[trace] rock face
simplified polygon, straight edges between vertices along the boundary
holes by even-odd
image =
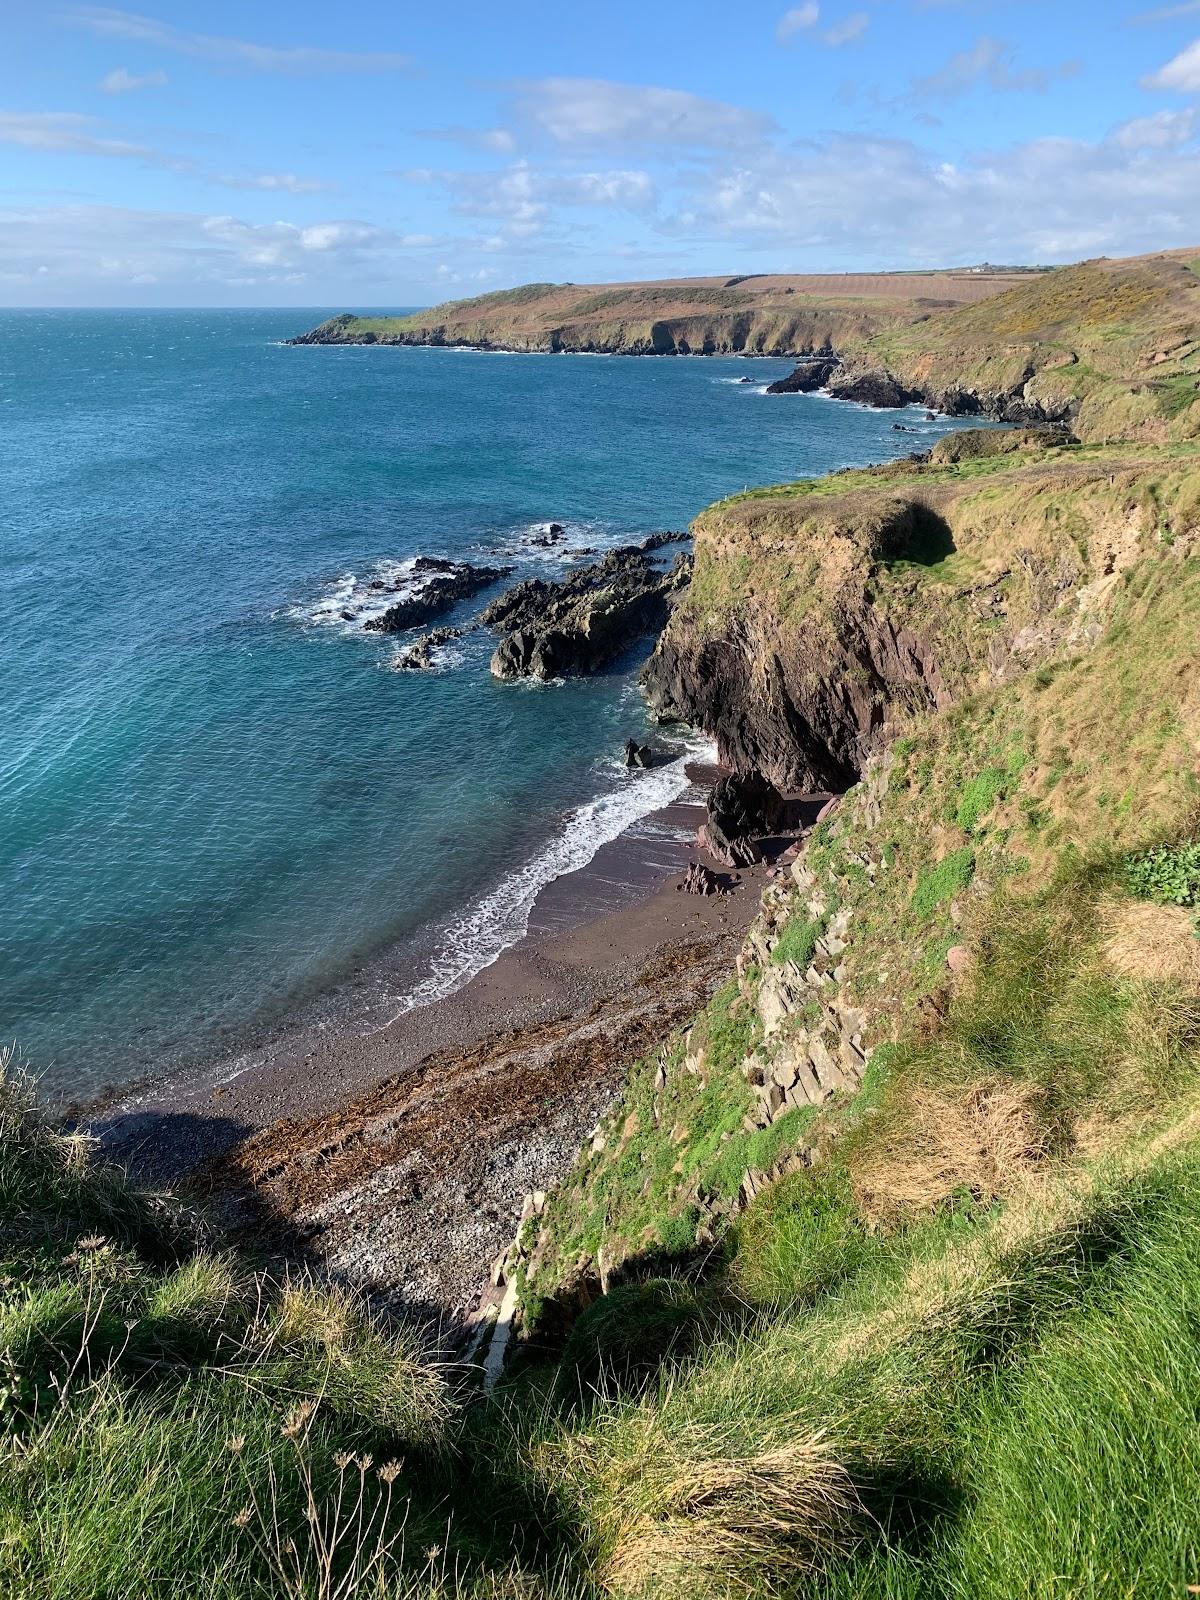
[[[491,674],[505,680],[530,677],[542,680],[593,673],[644,636],[660,632],[668,620],[673,601],[685,590],[690,577],[690,557],[680,556],[669,573],[662,572],[638,547],[625,547],[610,553],[600,562],[579,569],[557,585],[534,578],[513,587],[484,610],[481,621],[503,635],[491,661]]]
[[[790,375],[767,386],[766,394],[773,395],[796,393],[809,393],[825,388],[841,365],[839,358],[831,356],[811,358],[800,362]]]
[[[775,830],[781,819],[784,804],[783,797],[771,782],[758,771],[748,770],[727,775],[715,785],[708,798],[706,820],[702,828],[702,843],[719,862],[732,867],[750,866],[763,858],[758,840]]]
[[[828,384],[829,392],[835,398],[878,409],[892,409],[904,407],[922,397],[917,391],[906,388],[887,372],[880,370],[870,370],[865,372],[839,374]]]
[[[366,631],[393,633],[424,625],[451,608],[455,604],[474,595],[511,574],[512,567],[496,568],[453,562],[439,558],[419,557],[414,564],[413,572],[421,581],[417,591],[399,600],[379,616],[364,624]]]
[[[840,791],[853,784],[880,737],[890,709],[940,707],[947,699],[930,643],[865,602],[839,616],[837,634],[824,636],[782,625],[767,609],[749,608],[718,633],[705,632],[690,616],[677,616],[644,669],[643,684],[651,710],[661,717],[693,723],[717,739],[722,761],[738,771],[763,773],[781,788]]]

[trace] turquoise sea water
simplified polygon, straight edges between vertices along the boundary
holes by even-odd
[[[493,683],[486,636],[467,638],[430,676],[389,670],[397,641],[364,632],[340,613],[417,554],[516,561],[519,576],[563,566],[528,543],[533,525],[565,521],[572,546],[601,547],[685,523],[708,502],[736,488],[904,454],[947,429],[906,414],[924,438],[892,432],[895,414],[759,392],[787,361],[509,356],[440,350],[289,348],[279,343],[326,312],[0,312],[0,598],[4,707],[0,768],[0,1039],[18,1041],[49,1089],[75,1096],[229,1046],[242,1032],[344,977],[386,944],[411,941],[419,998],[450,988],[520,933],[535,888],[682,788],[682,764],[631,777],[616,760],[625,737],[645,731],[632,658],[598,679],[537,688]],[[408,1006],[412,988],[381,1003]]]

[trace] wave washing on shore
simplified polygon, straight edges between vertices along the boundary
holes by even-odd
[[[686,795],[694,787],[685,769],[695,760],[715,760],[715,746],[698,736],[689,740],[681,754],[657,769],[630,772],[624,787],[586,803],[565,819],[563,830],[527,863],[507,875],[499,885],[453,921],[440,933],[438,954],[432,959],[430,974],[407,993],[388,1022],[456,992],[525,936],[537,897],[549,883],[590,863],[602,846],[616,840],[641,821]]]
[[[591,360],[380,347],[292,348],[278,342],[313,320],[311,313],[0,313],[0,400],[10,402],[0,489],[20,556],[0,568],[8,737],[0,751],[6,827],[0,832],[0,1038],[19,1040],[47,1092],[76,1096],[233,1053],[322,997],[387,1015],[413,1000],[395,989],[406,971],[421,995],[452,982],[520,934],[535,883],[575,865],[683,781],[675,764],[633,780],[611,768],[630,736],[676,759],[683,752],[649,724],[636,690],[638,650],[596,677],[528,690],[489,677],[490,634],[474,628],[435,651],[432,671],[391,670],[412,634],[382,634],[364,626],[416,585],[421,556],[554,578],[591,554],[686,525],[705,505],[742,486],[882,459],[912,447],[884,415],[796,398],[781,403],[717,378],[784,376],[791,363],[729,358]],[[437,625],[464,629],[496,591],[487,588],[438,614]]]

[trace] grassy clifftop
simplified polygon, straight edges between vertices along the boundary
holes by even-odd
[[[295,342],[453,344],[520,350],[631,353],[747,353],[788,355],[860,344],[876,332],[993,294],[1019,280],[1019,274],[948,272],[880,275],[767,275],[611,285],[535,284],[444,304],[404,318],[338,316]]]
[[[993,410],[1020,403],[1026,412],[1070,420],[1079,436],[1088,440],[1119,439],[1134,435],[1161,440],[1196,436],[1200,421],[1200,251],[1163,253],[1129,260],[1088,262],[1029,279],[980,305],[958,308],[917,327],[882,331],[857,359],[883,368],[936,403],[974,397]]]

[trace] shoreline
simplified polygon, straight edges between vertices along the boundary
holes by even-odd
[[[619,1091],[631,1062],[699,1010],[728,974],[766,886],[795,835],[771,840],[767,863],[724,875],[731,892],[714,898],[685,895],[675,889],[689,861],[705,858],[694,837],[705,810],[698,786],[710,784],[719,769],[691,765],[692,790],[600,846],[587,864],[546,884],[535,899],[526,934],[462,987],[365,1035],[307,1026],[282,1030],[260,1050],[156,1085],[91,1120],[89,1130],[145,1183],[184,1184],[202,1193],[224,1225],[276,1253],[365,1288],[388,1310],[436,1328],[431,1340],[439,1349],[456,1346],[485,1293],[488,1266],[512,1239],[526,1192],[550,1187],[569,1170],[584,1139]],[[808,825],[825,797],[814,797],[803,811]]]

